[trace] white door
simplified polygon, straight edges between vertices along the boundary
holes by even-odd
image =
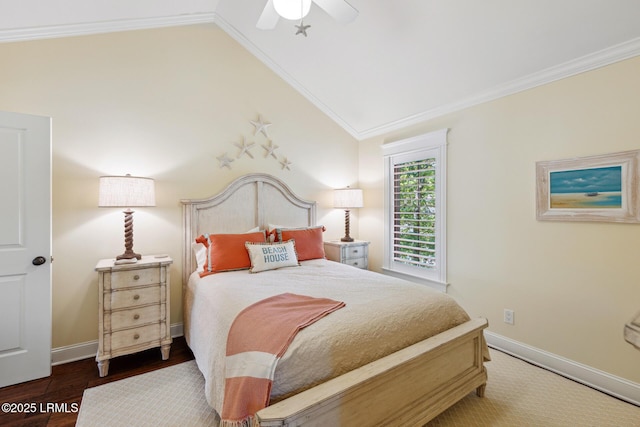
[[[0,387],[48,376],[51,372],[51,118],[0,112]]]

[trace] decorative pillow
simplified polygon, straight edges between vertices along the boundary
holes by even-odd
[[[249,256],[251,264],[250,272],[255,273],[263,271],[276,269],[284,267],[299,266],[298,260],[295,247],[295,243],[292,239],[288,241],[277,243],[256,243],[246,242],[245,246]]]
[[[207,246],[203,243],[192,242],[192,250],[194,254],[196,262],[196,271],[200,273],[204,271],[205,266],[207,263]]]
[[[295,240],[296,249],[299,261],[322,258],[325,258],[324,246],[322,233],[325,229],[324,226],[318,226],[316,227],[290,229],[276,229],[276,241],[280,241]]]
[[[196,240],[196,243],[202,243],[207,249],[206,263],[200,275],[201,277],[208,274],[225,271],[246,269],[250,268],[251,264],[246,250],[244,246],[245,242],[265,242],[265,231],[237,234],[212,234],[199,236]]]

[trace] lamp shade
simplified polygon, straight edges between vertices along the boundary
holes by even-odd
[[[154,180],[150,178],[138,177],[134,177],[130,175],[124,176],[104,176],[100,177],[99,193],[99,207],[144,207],[155,206],[155,193]]]
[[[300,19],[304,17],[309,13],[311,6],[311,0],[273,0],[273,6],[277,13],[282,17],[289,20],[296,20]]]
[[[339,208],[346,209],[359,208],[363,207],[363,191],[360,189],[345,188],[347,189],[340,189],[334,191],[334,207]]]

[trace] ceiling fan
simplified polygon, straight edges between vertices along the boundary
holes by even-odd
[[[358,15],[358,11],[345,0],[268,0],[264,9],[257,23],[256,27],[260,29],[267,30],[275,28],[278,22],[281,17],[290,20],[301,20],[308,14],[311,7],[311,3],[314,3],[339,22],[344,24],[352,22]]]

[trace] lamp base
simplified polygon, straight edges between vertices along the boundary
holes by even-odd
[[[141,255],[133,251],[133,215],[134,211],[130,209],[126,209],[124,212],[125,216],[124,222],[125,228],[125,252],[122,254],[117,256],[115,260],[130,259],[134,259],[141,260]]]
[[[345,236],[340,239],[343,242],[353,242],[354,240],[350,235],[350,210],[346,209],[345,212]]]
[[[117,260],[128,259],[135,259],[139,260],[141,259],[141,255],[128,250],[124,253],[122,254],[117,256],[116,259]]]

